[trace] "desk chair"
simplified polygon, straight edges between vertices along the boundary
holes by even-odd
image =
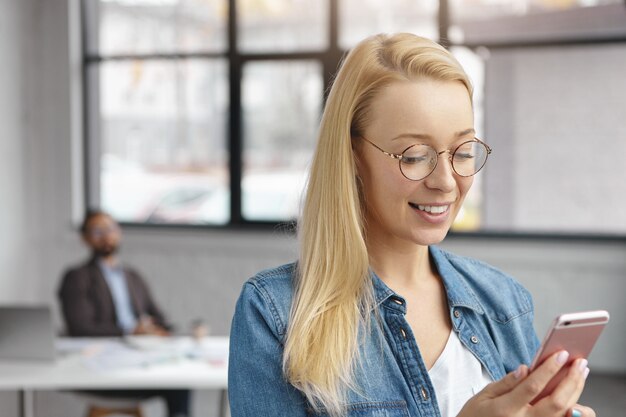
[[[141,406],[141,402],[146,400],[136,399],[129,399],[107,398],[94,397],[88,396],[88,409],[86,417],[120,417],[124,416],[135,417],[144,417]]]
[[[118,389],[110,390],[99,390],[71,391],[81,397],[86,404],[88,410],[84,417],[116,417],[121,416],[144,417],[147,404],[155,401],[162,402],[166,409],[168,414],[179,412],[186,416],[188,410],[179,409],[183,406],[176,401],[184,400],[186,404],[189,399],[190,392],[186,390],[135,390],[131,389],[125,390]]]

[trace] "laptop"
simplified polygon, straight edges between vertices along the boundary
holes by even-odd
[[[53,361],[55,356],[55,336],[52,322],[51,309],[47,306],[30,306],[18,305],[4,306],[0,305],[0,360],[32,360]]]

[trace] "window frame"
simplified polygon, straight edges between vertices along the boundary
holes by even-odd
[[[598,43],[602,44],[626,41],[626,0],[620,3],[575,8],[556,11],[537,12],[519,16],[504,16],[493,19],[460,21],[458,25],[464,28],[465,39],[457,43],[450,41],[450,46],[463,46],[474,49],[479,47],[498,48],[551,46],[581,45]],[[447,28],[454,27],[454,23],[448,16]],[[527,27],[534,30],[530,33],[526,32]],[[600,24],[604,25],[600,28],[596,26]]]
[[[323,71],[323,86],[329,85],[345,52],[338,48],[338,0],[328,0],[328,46],[325,50],[290,52],[245,52],[238,49],[238,21],[236,0],[226,0],[228,11],[226,29],[226,47],[223,52],[179,53],[121,54],[105,56],[90,53],[86,40],[90,24],[97,28],[97,13],[90,9],[95,4],[93,0],[81,0],[81,7],[83,42],[83,79],[84,129],[85,207],[90,207],[94,202],[99,203],[100,199],[100,147],[98,107],[99,97],[98,81],[90,71],[91,67],[109,61],[148,60],[174,60],[191,58],[204,59],[226,59],[228,68],[229,114],[227,124],[227,138],[229,157],[228,165],[230,200],[230,221],[222,225],[170,224],[158,224],[127,222],[121,222],[125,226],[148,228],[219,229],[274,229],[278,227],[291,229],[294,221],[270,221],[248,220],[242,216],[242,191],[241,187],[243,171],[242,157],[243,153],[242,84],[243,69],[247,62],[264,61],[316,61],[320,63]],[[325,101],[326,90],[320,91]]]
[[[295,232],[296,221],[262,221],[245,219],[242,214],[243,133],[241,82],[245,63],[257,61],[292,61],[311,60],[318,61],[323,69],[323,104],[334,75],[347,51],[339,47],[339,0],[328,0],[328,46],[325,50],[315,51],[258,53],[238,51],[238,31],[237,0],[225,0],[228,8],[226,27],[226,48],[223,52],[163,53],[102,56],[90,53],[87,44],[89,25],[98,25],[92,19],[98,15],[90,10],[96,0],[80,0],[80,7],[82,38],[83,122],[84,206],[89,207],[100,200],[100,148],[97,80],[90,73],[91,66],[107,61],[145,59],[173,60],[190,58],[205,59],[226,58],[228,69],[229,108],[227,126],[227,139],[229,156],[228,167],[230,179],[230,221],[222,225],[172,224],[161,224],[122,222],[123,227],[158,230],[230,230],[255,231],[280,230],[289,233]],[[439,0],[437,23],[440,43],[447,48],[464,47],[475,52],[481,48],[506,48],[552,46],[563,46],[594,43],[626,43],[626,25],[618,30],[612,27],[589,38],[553,35],[548,38],[524,39],[514,36],[504,41],[500,35],[511,22],[521,23],[536,20],[545,21],[548,14],[557,21],[566,13],[572,14],[605,13],[588,9],[610,7],[602,6],[541,14],[534,16],[506,17],[506,25],[495,19],[480,22],[491,36],[482,37],[472,34],[458,43],[450,39],[449,33],[452,26],[449,0]],[[600,234],[578,232],[566,233],[479,230],[475,231],[449,231],[451,237],[535,240],[626,241],[626,234]],[[626,8],[626,1],[609,6]],[[474,23],[469,22],[470,29]]]

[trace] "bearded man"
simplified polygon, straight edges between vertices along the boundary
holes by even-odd
[[[129,335],[150,335],[169,336],[171,329],[164,316],[152,297],[145,281],[135,270],[121,263],[118,252],[122,239],[121,227],[106,211],[92,210],[87,212],[80,229],[82,240],[91,251],[91,255],[87,262],[69,269],[63,276],[58,293],[68,336],[76,337],[111,337]],[[189,416],[190,390],[184,390],[101,390],[88,393],[107,397],[138,398],[161,397],[166,401],[168,416],[183,417]]]

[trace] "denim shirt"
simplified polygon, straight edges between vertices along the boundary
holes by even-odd
[[[232,417],[301,417],[315,415],[301,392],[287,382],[282,371],[282,358],[292,299],[295,264],[290,264],[261,272],[246,283],[238,300],[231,328],[229,368],[229,399]],[[444,283],[452,326],[463,344],[473,353],[494,380],[498,380],[523,363],[529,364],[539,344],[533,326],[533,304],[529,293],[515,280],[494,268],[479,261],[451,254],[431,245],[430,254]],[[373,317],[370,332],[360,345],[361,363],[355,368],[358,390],[348,392],[347,416],[372,417],[440,417],[434,389],[415,339],[405,317],[406,307],[405,300],[386,286],[373,272],[372,277],[377,311],[380,319]]]

